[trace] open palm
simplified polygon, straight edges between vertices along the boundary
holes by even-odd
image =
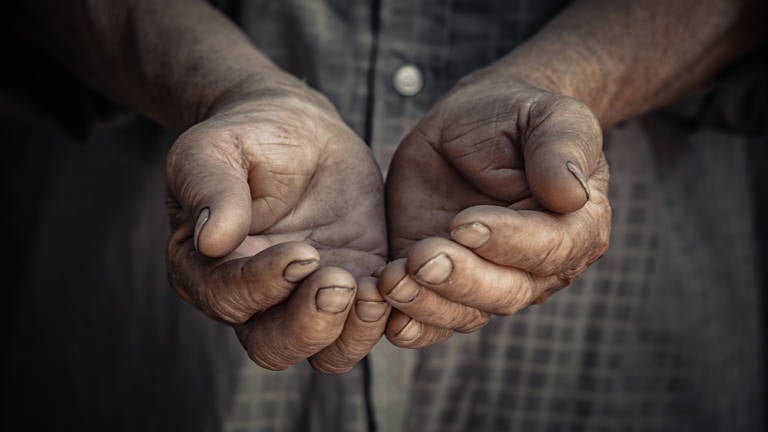
[[[181,135],[169,153],[167,170],[168,206],[173,230],[167,253],[170,283],[180,295],[213,318],[236,324],[237,334],[253,359],[263,366],[278,370],[312,355],[314,365],[329,371],[348,368],[381,336],[381,329],[363,325],[349,309],[355,295],[374,309],[381,300],[370,280],[360,284],[360,278],[383,264],[387,254],[381,174],[367,147],[341,120],[327,100],[309,91],[260,97],[230,105]],[[352,340],[355,353],[340,353],[339,345],[347,345]]]
[[[425,346],[445,339],[455,331],[473,331],[485,324],[491,314],[510,314],[563,288],[606,250],[610,226],[610,207],[606,198],[608,171],[602,152],[602,131],[588,107],[568,97],[552,94],[519,82],[480,79],[463,81],[426,116],[398,147],[386,182],[390,249],[394,261],[381,273],[379,288],[398,311],[391,316],[387,336],[396,344],[409,347]]]

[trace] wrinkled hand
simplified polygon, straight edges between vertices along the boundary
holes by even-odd
[[[172,228],[167,254],[168,277],[176,293],[211,317],[232,324],[244,348],[257,365],[278,371],[306,358],[320,371],[337,373],[347,370],[370,350],[383,333],[390,308],[377,292],[375,279],[366,276],[383,264],[387,255],[383,203],[383,188],[380,171],[364,143],[344,124],[328,100],[299,83],[295,88],[264,91],[216,110],[209,118],[185,131],[174,144],[167,159],[168,206]]]
[[[397,258],[380,273],[379,289],[394,308],[385,334],[397,346],[413,348],[439,343],[457,332],[471,332],[486,324],[491,314],[506,315],[541,301],[567,285],[607,250],[612,213],[607,198],[608,167],[602,152],[602,130],[589,108],[573,99],[540,90],[522,82],[501,79],[486,71],[466,78],[426,116],[403,141],[395,154],[387,179],[386,191],[391,256]]]

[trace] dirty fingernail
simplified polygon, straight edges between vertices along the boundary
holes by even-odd
[[[355,312],[360,319],[365,322],[375,322],[382,318],[388,308],[388,304],[386,302],[378,301],[357,300],[355,308]]]
[[[420,336],[422,331],[422,327],[421,323],[411,318],[394,336],[403,341],[410,341],[415,339]]]
[[[378,278],[387,266],[387,264],[385,264],[383,265],[371,273],[371,276]]]
[[[453,240],[471,249],[477,248],[485,244],[489,240],[491,233],[489,228],[485,225],[479,222],[474,222],[458,226],[451,231],[451,236]]]
[[[193,240],[195,249],[199,252],[199,236],[200,232],[205,224],[208,220],[210,216],[210,209],[206,207],[202,209],[199,215],[195,226]]]
[[[389,293],[387,296],[393,300],[402,303],[408,303],[414,300],[419,293],[421,288],[419,284],[406,275],[401,279]]]
[[[415,274],[415,277],[419,280],[431,284],[439,284],[445,281],[450,275],[453,269],[453,264],[451,260],[447,255],[441,253],[426,262],[419,268]]]
[[[316,295],[316,302],[317,308],[321,311],[333,314],[344,312],[352,299],[353,289],[348,287],[328,287],[319,289]]]
[[[584,190],[586,195],[586,199],[589,200],[590,198],[590,192],[588,184],[586,179],[583,173],[575,163],[568,161],[566,164],[566,166],[569,171],[579,182]]]
[[[292,261],[286,268],[283,273],[284,278],[289,282],[295,283],[300,281],[316,270],[319,265],[319,261],[314,259],[308,260]]]

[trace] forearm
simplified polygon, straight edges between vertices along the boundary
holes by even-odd
[[[24,7],[26,16],[40,29],[38,42],[75,72],[84,82],[120,103],[143,114],[176,131],[182,130],[205,117],[215,105],[223,103],[226,98],[238,92],[253,91],[261,86],[273,85],[279,86],[288,78],[252,46],[246,37],[228,20],[205,2],[192,0],[141,0],[119,1],[77,0],[66,2],[32,2]]]
[[[745,0],[642,0],[585,0],[576,1],[532,38],[490,68],[503,71],[506,76],[523,79],[532,84],[547,90],[572,96],[589,105],[604,127],[663,105],[694,89],[724,66],[752,48],[760,38],[762,13],[760,2]]]

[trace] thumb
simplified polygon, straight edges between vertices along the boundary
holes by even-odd
[[[169,158],[167,173],[169,189],[187,215],[194,227],[193,238],[195,249],[206,256],[216,258],[227,255],[243,242],[249,231],[251,220],[251,196],[245,174],[226,164],[188,155],[183,163],[175,163],[176,158]]]
[[[527,130],[523,135],[522,146],[526,177],[530,191],[536,200],[547,209],[559,213],[568,213],[580,208],[589,200],[590,192],[587,180],[598,165],[602,152],[602,131],[598,121],[587,106],[571,98],[557,95],[548,95],[538,100],[530,109]]]
[[[204,255],[215,258],[226,256],[241,244],[249,233],[258,233],[273,225],[293,208],[306,187],[308,176],[295,175],[267,160],[262,163],[248,162],[248,158],[239,151],[237,146],[226,146],[226,140],[206,138],[194,133],[187,136],[182,135],[170,150],[166,171],[169,191],[193,225],[193,239],[195,248]]]
[[[218,178],[209,179],[209,184],[203,185],[198,193],[200,198],[198,203],[193,207],[200,210],[192,213],[197,215],[194,231],[194,247],[201,253],[210,257],[222,257],[233,251],[247,237],[251,220],[250,198],[247,183],[235,180],[234,178],[222,175]]]

